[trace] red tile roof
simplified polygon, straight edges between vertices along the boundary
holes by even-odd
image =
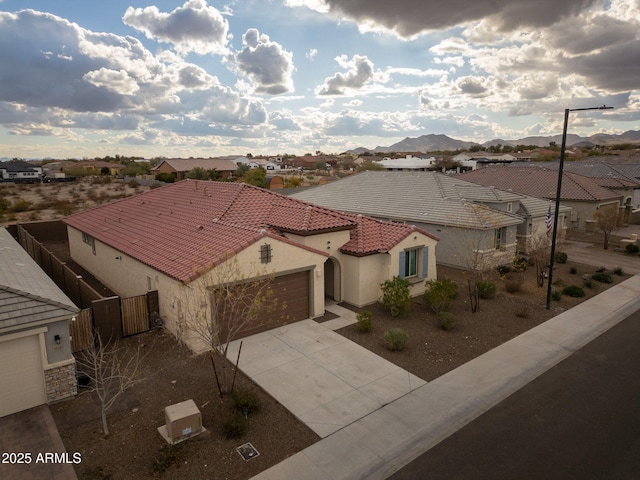
[[[523,167],[519,168],[511,166],[512,167],[487,167],[463,173],[458,176],[467,181],[487,186],[493,186],[498,189],[509,190],[540,198],[555,199],[557,187],[558,171],[539,167]],[[599,185],[591,178],[570,172],[564,171],[560,199],[567,201],[592,201],[615,200],[619,195]]]
[[[361,215],[357,215],[349,214],[348,216],[354,219],[358,226],[350,232],[350,240],[339,249],[344,253],[358,256],[362,256],[379,253],[387,251],[411,234],[417,232],[434,239],[438,240],[438,237],[414,226],[393,222],[384,221]]]
[[[65,223],[130,256],[176,279],[188,283],[231,256],[266,236],[307,249],[313,250],[282,236],[286,232],[302,236],[337,230],[353,230],[352,238],[344,247],[344,254],[365,255],[388,249],[412,232],[410,226],[339,213],[333,210],[283,196],[274,192],[244,184],[186,180],[66,217]]]

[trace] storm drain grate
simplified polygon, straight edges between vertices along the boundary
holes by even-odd
[[[245,461],[247,461],[260,455],[259,453],[251,443],[247,443],[236,448],[237,452],[242,456]]]

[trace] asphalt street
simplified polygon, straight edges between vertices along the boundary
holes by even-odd
[[[640,472],[640,312],[636,312],[590,343],[404,467],[389,478],[394,480],[429,479],[461,480],[466,479],[517,480],[564,479],[597,480],[639,479]]]

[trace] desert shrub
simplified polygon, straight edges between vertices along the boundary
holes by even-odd
[[[237,388],[231,393],[232,409],[242,414],[246,417],[252,414],[257,413],[260,409],[260,399],[256,393],[250,390]]]
[[[529,310],[527,306],[526,305],[522,305],[515,313],[516,317],[525,319],[529,318]]]
[[[631,255],[639,254],[637,253],[640,252],[640,246],[639,246],[636,244],[627,244],[625,248],[625,253]]]
[[[609,284],[613,282],[611,275],[605,272],[597,272],[592,275],[592,279],[602,283],[606,283]]]
[[[489,280],[485,280],[477,282],[476,287],[478,292],[479,298],[484,299],[490,299],[494,298],[496,291],[496,284]]]
[[[7,212],[14,213],[26,212],[27,211],[31,208],[32,204],[30,201],[23,199],[20,198],[15,201],[7,210]]]
[[[222,433],[226,439],[232,439],[242,437],[246,433],[247,429],[247,420],[243,414],[236,412],[231,415],[225,419],[222,425]]]
[[[500,276],[503,276],[511,272],[512,270],[512,268],[510,266],[506,265],[502,265],[497,267],[497,271]]]
[[[570,269],[570,273],[573,274],[577,274],[577,268],[574,266],[573,265]]]
[[[455,324],[455,315],[452,313],[444,311],[437,312],[438,325],[442,330],[449,331],[453,329]]]
[[[577,298],[586,296],[584,291],[583,288],[575,285],[571,285],[566,287],[562,290],[563,294],[568,296]]]
[[[558,290],[554,290],[551,295],[551,299],[555,301],[560,301],[561,297],[561,292]]]
[[[31,211],[29,215],[29,220],[32,221],[36,221],[40,220],[40,215],[38,212],[34,211]]]
[[[70,215],[75,210],[75,206],[71,201],[67,200],[60,199],[56,199],[53,203],[53,207],[56,212],[65,215]]]
[[[373,313],[367,310],[364,310],[356,315],[357,323],[356,327],[358,332],[364,333],[372,331],[373,326],[372,317]]]
[[[506,277],[504,281],[505,285],[505,288],[508,293],[519,293],[523,290],[524,277],[519,274],[511,274]]]
[[[134,188],[134,189],[140,186],[140,184],[137,180],[133,179],[135,180],[130,180],[127,184],[130,188]]]
[[[584,286],[587,288],[593,288],[594,284],[593,284],[592,280],[588,280],[584,281]]]
[[[401,351],[405,349],[407,345],[408,341],[408,335],[406,331],[398,328],[391,328],[384,333],[383,338],[384,343],[386,348],[392,351]]]
[[[446,311],[448,310],[452,302],[457,296],[457,285],[450,279],[445,278],[440,280],[427,280],[426,285],[427,289],[424,294],[424,302],[436,313]]]
[[[110,184],[112,180],[113,179],[109,176],[94,176],[91,180],[91,185],[101,185]]]
[[[384,306],[389,308],[392,316],[396,316],[411,312],[410,282],[407,279],[396,276],[391,280],[386,280],[381,286],[383,294],[382,299],[382,303]]]
[[[614,274],[620,276],[624,275],[624,272],[622,268],[620,267],[616,267],[613,271]]]
[[[528,260],[523,258],[519,259],[514,260],[513,265],[513,271],[518,272],[524,272],[530,264]]]
[[[555,254],[555,262],[560,264],[564,264],[567,262],[568,258],[567,254],[564,252],[558,252],[556,253]]]
[[[178,444],[174,445],[168,445],[161,447],[158,455],[154,459],[152,467],[153,472],[157,474],[165,473],[172,465],[182,463],[185,455],[182,449],[184,444]]]

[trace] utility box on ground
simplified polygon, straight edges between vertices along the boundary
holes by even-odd
[[[196,435],[204,431],[202,424],[202,415],[192,399],[183,402],[165,407],[165,425],[157,429],[160,433],[169,443],[174,444]]]

